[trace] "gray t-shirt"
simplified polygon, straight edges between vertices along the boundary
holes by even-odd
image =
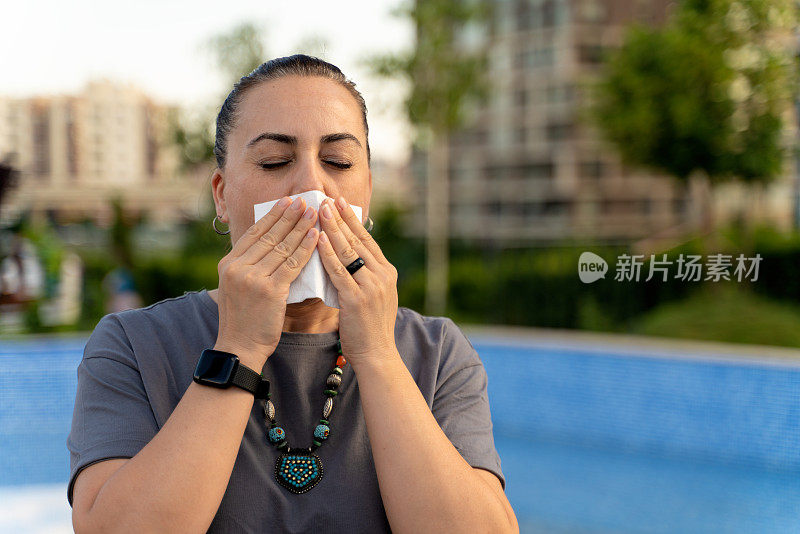
[[[108,314],[101,319],[86,344],[83,358],[77,369],[77,392],[70,434],[67,440],[71,466],[67,497],[71,507],[74,480],[80,469],[107,458],[132,458],[158,433],[191,383],[197,361],[203,349],[215,346],[218,330],[218,306],[205,290],[194,291],[141,308]],[[355,374],[351,365],[346,365],[330,418],[330,436],[315,452],[323,462],[324,476],[314,488],[303,494],[293,494],[278,484],[273,470],[279,451],[268,442],[262,400],[255,401],[224,497],[208,532],[214,533],[301,532],[390,532],[381,497]],[[495,473],[505,490],[505,480],[493,438],[485,369],[471,343],[450,318],[424,316],[406,307],[399,307],[395,327],[395,340],[399,353],[445,434],[469,464]],[[322,415],[324,382],[336,357],[336,332],[318,334],[282,332],[280,342],[262,370],[270,381],[277,422],[285,429],[289,447],[310,447],[313,430]],[[403,428],[396,428],[397,439],[403,439]]]

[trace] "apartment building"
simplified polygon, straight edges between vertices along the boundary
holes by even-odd
[[[169,142],[167,115],[171,108],[157,104],[135,87],[106,81],[96,81],[88,84],[79,94],[24,98],[0,97],[0,159],[7,159],[21,172],[18,185],[0,211],[0,223],[13,221],[23,212],[29,210],[34,218],[49,218],[57,223],[75,222],[88,218],[105,225],[111,218],[109,199],[117,194],[123,197],[126,211],[146,216],[153,222],[171,222],[195,215],[200,194],[198,179],[179,172],[179,155]]]
[[[700,207],[702,191],[680,187],[673,178],[624,165],[613,149],[581,115],[588,102],[582,85],[598,73],[604,50],[620,45],[626,25],[635,21],[657,26],[665,21],[675,3],[665,0],[497,0],[491,25],[472,38],[487,47],[493,91],[489,103],[477,111],[466,128],[451,137],[449,145],[449,230],[451,237],[512,247],[566,240],[616,242],[628,242],[660,236],[678,235],[701,223]],[[793,164],[787,161],[785,177],[763,191],[758,216],[785,228],[793,225]],[[748,190],[736,184],[715,190],[711,201],[717,222],[734,216],[737,209],[752,210]],[[425,234],[426,154],[414,149],[412,159],[419,210],[408,222],[411,235]]]

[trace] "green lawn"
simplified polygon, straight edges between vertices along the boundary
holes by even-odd
[[[800,347],[800,306],[779,303],[749,292],[739,287],[727,287],[720,285],[694,295],[683,301],[663,305],[644,315],[634,325],[632,333],[657,336],[719,341],[726,342]]]

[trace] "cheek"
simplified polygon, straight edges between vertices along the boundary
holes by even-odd
[[[233,203],[229,209],[232,214],[232,220],[231,233],[239,236],[244,234],[255,222],[254,205],[278,199],[291,193],[283,187],[279,188],[266,183],[266,181],[252,180],[238,182],[233,193]]]
[[[257,198],[257,191],[243,183],[238,183],[229,191],[227,199],[230,213],[231,213],[232,233],[243,234],[254,222],[254,214],[253,205],[259,202]]]
[[[359,189],[349,194],[347,193],[343,193],[347,201],[351,204],[360,207],[362,212],[362,219],[364,223],[369,213],[369,199],[367,196],[367,191],[364,189]]]

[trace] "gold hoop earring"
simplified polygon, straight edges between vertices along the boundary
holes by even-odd
[[[226,235],[230,233],[230,229],[229,228],[226,232],[222,232],[218,230],[216,226],[216,222],[219,217],[220,216],[216,215],[215,216],[212,220],[212,226],[215,232],[219,234],[220,235]]]

